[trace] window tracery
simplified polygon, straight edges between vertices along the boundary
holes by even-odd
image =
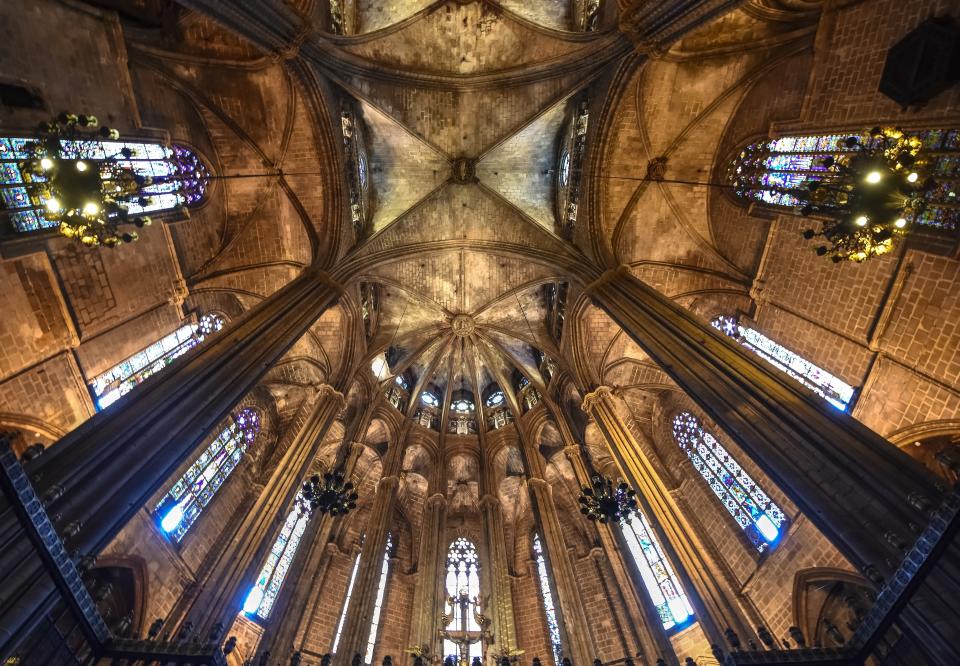
[[[225,318],[218,313],[209,313],[200,317],[198,322],[185,325],[129,357],[112,368],[94,378],[90,384],[98,410],[104,409],[115,402],[149,377],[163,370],[177,358],[201,343],[214,333],[222,329],[225,324]]]
[[[127,210],[132,214],[157,213],[172,210],[183,206],[196,207],[204,201],[210,179],[209,171],[200,158],[188,148],[178,145],[166,146],[157,143],[98,140],[73,142],[72,149],[80,159],[91,162],[111,162],[132,169],[136,174],[153,179],[153,183],[142,188],[146,198],[142,204],[130,204]],[[20,170],[20,163],[28,157],[23,145],[33,140],[27,137],[0,137],[0,191],[3,206],[8,212],[12,230],[19,233],[55,228],[59,224],[54,220],[48,220],[42,212],[47,202],[41,197],[31,197],[23,185],[27,176]],[[129,158],[120,152],[125,150],[130,152]]]
[[[177,480],[156,507],[154,513],[162,530],[176,542],[180,541],[238,464],[260,430],[260,416],[254,409],[245,408],[228,418],[228,423],[204,449],[200,455],[181,477]]]
[[[563,658],[563,652],[559,626],[552,594],[549,574],[543,548],[539,534],[534,534],[533,543],[534,558],[537,569],[542,604],[546,618],[551,645],[553,653],[555,666],[560,666]]]
[[[838,378],[768,338],[754,329],[741,325],[736,318],[728,316],[719,316],[710,321],[712,325],[726,335],[736,340],[743,346],[815,392],[841,411],[847,411],[856,390]]]
[[[447,570],[445,582],[445,587],[448,598],[476,600],[480,596],[479,557],[475,544],[464,537],[457,537],[448,548],[446,563]],[[453,632],[480,632],[480,627],[476,620],[474,613],[470,611],[469,604],[455,605],[450,622],[444,629]],[[453,641],[445,638],[443,644],[443,657],[453,657],[458,663],[460,658],[458,645]],[[483,658],[483,647],[478,641],[470,645],[468,659],[471,663],[474,657]]]
[[[347,181],[349,190],[351,218],[356,236],[362,237],[366,224],[368,201],[368,165],[364,145],[363,129],[360,121],[352,108],[345,105],[341,110],[341,126],[343,138]]]
[[[576,226],[581,190],[581,176],[586,147],[587,134],[589,123],[589,107],[587,99],[581,99],[575,106],[569,118],[564,135],[561,140],[561,147],[557,157],[556,188],[556,203],[559,231],[564,236],[570,239]]]
[[[636,564],[645,588],[656,609],[665,630],[674,631],[688,625],[694,618],[693,611],[671,565],[665,556],[651,528],[642,514],[636,513],[629,523],[621,521],[621,530],[633,560]]]
[[[336,655],[349,607],[355,582],[358,572],[360,561],[360,553],[358,552],[354,559],[354,563],[345,596],[343,606],[338,623],[331,652]]]
[[[673,425],[674,438],[726,509],[739,525],[758,552],[763,553],[776,544],[788,525],[787,518],[782,511],[713,436],[703,428],[698,419],[689,412],[682,412],[674,418]]]
[[[253,587],[245,600],[243,608],[244,613],[264,620],[268,619],[280,589],[299,546],[300,542],[309,520],[309,514],[299,509],[301,494],[294,503]]]
[[[863,145],[875,145],[878,140],[865,130],[861,132],[814,135],[788,136],[760,141],[747,146],[734,160],[728,172],[728,179],[738,196],[777,206],[796,207],[804,205],[797,193],[807,181],[829,179],[830,173],[822,160],[858,150],[845,142],[852,136],[856,136]],[[960,192],[957,181],[960,177],[960,130],[929,130],[917,133],[922,142],[922,149],[930,161],[929,173],[940,184],[925,194],[928,206],[915,222],[927,228],[943,231],[954,231],[960,228],[960,209],[956,205]]]

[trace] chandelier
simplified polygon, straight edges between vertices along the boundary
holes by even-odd
[[[19,165],[24,178],[23,186],[33,202],[42,202],[44,219],[58,224],[60,233],[85,245],[113,247],[138,240],[136,231],[123,231],[120,226],[128,223],[140,228],[150,224],[150,217],[132,213],[149,205],[149,199],[142,189],[153,184],[154,179],[137,173],[123,162],[132,156],[131,148],[123,146],[116,154],[107,155],[105,149],[111,145],[103,141],[117,141],[120,137],[118,130],[99,126],[95,116],[62,113],[53,120],[40,125],[35,136],[22,147],[28,157]]]
[[[315,511],[333,516],[344,515],[356,507],[358,496],[354,489],[353,482],[345,481],[343,473],[338,472],[327,472],[322,475],[315,474],[304,483],[298,499],[298,507],[302,512],[311,514]]]
[[[820,233],[808,228],[803,234],[806,239],[822,236],[828,243],[816,248],[819,255],[829,255],[834,262],[849,261],[859,262],[888,253],[899,238],[905,236],[923,214],[929,203],[928,195],[938,186],[933,178],[924,175],[925,160],[921,154],[922,143],[919,137],[906,134],[901,129],[874,127],[866,138],[851,136],[840,142],[839,153],[821,159],[822,171],[805,182],[796,195],[805,202],[800,211],[804,216],[816,215],[827,218]]]
[[[594,474],[591,478],[591,485],[583,487],[579,499],[581,513],[591,520],[603,523],[624,521],[629,523],[632,513],[637,509],[636,492],[623,481],[615,486],[611,480],[598,474]]]

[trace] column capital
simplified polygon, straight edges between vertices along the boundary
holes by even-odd
[[[384,477],[379,480],[377,488],[378,488],[377,492],[396,490],[399,486],[399,482],[400,480],[398,476],[387,476],[389,477]]]
[[[441,493],[435,493],[428,498],[425,503],[427,508],[432,508],[436,506],[441,507],[445,506],[447,502],[446,496]]]
[[[582,455],[581,449],[579,444],[569,444],[565,446],[564,445],[563,450],[564,454],[569,458],[578,458]]]
[[[616,279],[625,277],[630,274],[630,267],[625,264],[621,264],[615,267],[609,268],[602,273],[594,280],[585,286],[584,291],[586,294],[591,295],[598,288]]]
[[[584,396],[582,404],[582,410],[588,414],[591,413],[596,403],[604,399],[608,399],[614,395],[614,389],[607,386],[599,386],[593,391]]]
[[[318,400],[330,399],[336,402],[341,410],[344,408],[346,404],[343,394],[330,385],[325,383],[316,385],[316,387],[318,394]]]
[[[550,492],[550,484],[546,480],[539,478],[527,478],[527,484],[528,486],[536,489],[540,489],[546,492]]]
[[[488,493],[480,497],[479,505],[482,509],[488,507],[496,508],[500,507],[501,503],[498,497],[492,494]]]

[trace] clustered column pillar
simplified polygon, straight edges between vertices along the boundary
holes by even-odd
[[[855,419],[827,405],[810,390],[697,319],[695,315],[632,276],[626,266],[607,271],[587,287],[587,293],[735,441],[852,563],[877,584],[890,577],[927,523],[931,512],[945,497],[932,472]],[[909,623],[936,652],[960,664],[960,651],[951,637],[960,627],[960,579],[942,568],[935,568],[914,595],[910,611],[928,620]],[[611,427],[611,448],[638,480],[644,464],[635,444]],[[599,413],[596,418],[614,426],[617,419]]]
[[[482,547],[486,549],[489,563],[489,570],[484,572],[489,582],[491,597],[493,604],[487,611],[491,616],[492,624],[497,643],[497,653],[504,655],[517,648],[516,625],[513,609],[512,594],[504,533],[502,505],[496,495],[484,494],[480,501],[484,540]]]
[[[355,654],[363,655],[366,649],[377,593],[383,559],[399,486],[399,475],[403,457],[404,442],[409,422],[407,422],[398,438],[388,450],[383,463],[383,475],[379,482],[366,526],[358,571],[335,661],[338,666],[350,665]]]
[[[622,592],[621,596],[647,663],[651,664],[658,658],[662,658],[671,666],[679,663],[670,641],[663,629],[662,622],[655,608],[644,590],[638,590],[637,595],[642,599],[639,605],[631,603],[635,597],[627,590],[637,590],[636,586],[627,575],[627,566],[623,557],[623,552],[617,541],[615,530],[620,530],[619,526],[596,524],[602,550],[616,579],[616,583]],[[575,444],[569,444],[564,447],[564,453],[573,468],[579,486],[590,486],[591,473],[580,446]]]
[[[421,528],[420,547],[418,558],[418,574],[413,606],[414,615],[411,621],[409,644],[420,648],[425,655],[439,655],[438,634],[438,626],[440,606],[439,593],[443,584],[442,568],[445,525],[446,521],[446,497],[440,492],[443,474],[443,465],[436,463],[428,485],[428,494]]]
[[[725,644],[723,632],[729,627],[742,636],[753,636],[754,630],[746,621],[736,602],[729,597],[713,572],[713,567],[707,556],[707,549],[702,539],[680,510],[666,485],[642,447],[617,413],[611,390],[606,387],[602,387],[584,398],[584,410],[592,416],[607,442],[611,453],[638,494],[637,498],[642,512],[648,520],[677,574],[696,611],[698,621],[710,642],[721,646]]]
[[[162,374],[150,379],[120,402],[98,414],[54,445],[26,467],[35,487],[62,534],[72,534],[66,541],[68,551],[95,555],[103,549],[259,379],[339,297],[342,287],[320,270],[309,269],[203,345],[187,353]],[[18,638],[27,634],[57,596],[53,583],[37,559],[23,557],[28,540],[13,512],[6,507],[6,499],[0,499],[0,529],[6,545],[0,554],[0,576],[6,583],[0,595],[0,655],[9,653]]]

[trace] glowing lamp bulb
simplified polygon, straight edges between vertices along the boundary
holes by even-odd
[[[882,178],[882,174],[878,171],[871,171],[866,177],[866,182],[870,184],[876,184],[880,182]]]
[[[89,216],[93,216],[99,213],[100,209],[97,203],[91,201],[86,203],[83,208],[84,215]]]
[[[76,164],[76,169],[80,172],[85,172],[88,168],[88,166],[86,162],[82,161],[78,161]]]
[[[906,219],[904,218],[899,218],[894,223],[896,227],[901,229],[905,227],[907,223]]]
[[[43,170],[48,171],[53,168],[54,164],[53,160],[45,157],[40,160],[40,165]]]
[[[164,531],[169,533],[175,530],[180,524],[184,516],[183,510],[180,504],[177,504],[167,513],[161,521],[161,526]]]
[[[919,178],[919,174],[915,172],[911,172],[907,177],[908,182],[913,183],[917,182]]]
[[[867,225],[868,221],[869,221],[867,217],[863,215],[859,216],[855,219],[855,224],[862,227]]]
[[[52,198],[47,200],[46,205],[47,210],[53,213],[59,212],[61,208],[61,205],[58,199]]]

